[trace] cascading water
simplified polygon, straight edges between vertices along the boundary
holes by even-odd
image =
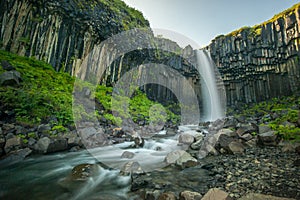
[[[218,119],[223,118],[225,115],[225,109],[223,104],[225,103],[224,99],[220,99],[224,95],[220,93],[225,91],[223,87],[222,89],[222,84],[220,85],[217,84],[217,71],[215,70],[215,66],[212,60],[209,55],[209,53],[203,50],[195,50],[196,54],[197,62],[197,67],[199,72],[201,76],[200,78],[201,80],[201,89],[203,105],[203,111],[201,114],[201,119],[204,121],[214,121]]]

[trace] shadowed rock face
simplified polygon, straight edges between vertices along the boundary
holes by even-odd
[[[210,45],[206,47],[211,53],[212,58],[219,69],[225,82],[227,98],[227,104],[232,105],[238,102],[248,103],[257,102],[279,96],[292,94],[299,91],[300,79],[299,46],[300,48],[300,9],[299,4],[277,16],[265,23],[252,27],[246,27],[226,35],[221,35],[214,39]]]

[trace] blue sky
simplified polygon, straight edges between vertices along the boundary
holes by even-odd
[[[172,32],[158,32],[164,36],[177,41],[181,46],[185,46],[189,40],[185,40],[184,38],[193,40],[195,42],[193,46],[197,45],[201,47],[207,45],[216,36],[222,34],[226,34],[234,30],[244,26],[251,26],[258,24],[271,18],[276,14],[290,7],[299,2],[299,0],[122,0],[127,4],[139,10],[144,14],[145,18],[149,20],[151,27],[155,29],[166,29]],[[185,37],[176,37],[178,33]],[[173,31],[176,34],[172,34]]]

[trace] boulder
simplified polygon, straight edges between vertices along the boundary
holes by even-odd
[[[66,139],[64,138],[59,138],[55,139],[51,140],[51,141],[47,149],[47,152],[45,153],[51,153],[61,151],[67,150],[68,148],[68,144]]]
[[[166,193],[162,193],[158,198],[158,200],[176,200],[177,199],[174,193],[170,192],[164,192]]]
[[[236,141],[232,141],[228,146],[228,148],[230,152],[230,153],[237,154],[241,154],[245,152],[245,148],[244,147],[240,142]]]
[[[5,152],[8,153],[13,150],[17,149],[22,145],[21,140],[19,137],[15,136],[14,136],[11,138],[7,139],[4,147]]]
[[[86,148],[94,148],[103,146],[108,143],[107,137],[105,136],[104,132],[101,127],[97,129],[93,127],[85,127],[87,128],[79,129],[79,134],[81,137],[82,141]]]
[[[126,151],[125,150],[121,156],[121,158],[124,158],[131,159],[136,155],[132,152]]]
[[[193,157],[188,153],[182,150],[176,150],[178,151],[169,152],[165,158],[165,162],[168,164],[175,164],[181,168],[186,168],[196,166],[198,163],[197,159],[196,159]]]
[[[229,194],[221,190],[216,188],[213,188],[211,189],[205,194],[201,200],[229,200],[233,199],[228,195]]]
[[[26,149],[21,149],[9,152],[0,162],[0,164],[1,166],[14,163],[24,160],[24,158],[31,154],[32,150],[28,148],[24,148]]]
[[[251,124],[252,125],[243,125],[237,129],[236,133],[240,136],[245,135],[243,134],[255,132],[257,131],[257,127]]]
[[[259,129],[258,133],[260,134],[272,131],[272,130],[269,126],[265,125],[261,125],[258,127]]]
[[[137,162],[130,161],[130,162],[125,163],[123,167],[122,167],[120,171],[120,175],[126,176],[134,174],[143,174],[145,173],[139,163]]]
[[[222,134],[226,135],[230,137],[236,137],[237,136],[236,132],[229,129],[222,129],[218,131],[218,134],[222,135]]]
[[[41,124],[40,126],[39,124],[37,131],[39,132],[37,133],[45,134],[49,134],[49,133],[51,130],[51,126],[48,124]]]
[[[276,136],[275,131],[268,131],[270,132],[266,132],[264,133],[258,134],[258,144],[268,146],[276,146],[277,144],[277,134]]]
[[[70,178],[74,181],[85,181],[90,177],[96,176],[99,171],[99,168],[100,166],[96,164],[81,164],[76,166],[72,169],[72,170]]]
[[[195,140],[194,136],[189,134],[183,133],[184,134],[180,134],[178,139],[178,143],[181,144],[188,145],[192,144]]]
[[[37,152],[42,153],[47,153],[47,151],[51,141],[48,137],[42,137],[44,138],[40,138],[34,146],[34,148]]]
[[[12,70],[14,71],[8,71],[4,72],[1,74],[0,75],[0,85],[6,86],[7,85],[19,85],[21,80],[23,79],[21,79],[21,75],[18,71]]]
[[[239,200],[294,200],[296,199],[289,198],[277,197],[269,195],[258,194],[254,193],[250,193],[238,199]]]
[[[179,200],[201,200],[202,196],[201,194],[197,192],[187,191],[182,191],[184,192],[180,192],[179,196]]]

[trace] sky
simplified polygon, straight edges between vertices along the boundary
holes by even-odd
[[[276,14],[290,7],[299,2],[299,0],[122,0],[128,5],[135,8],[143,13],[144,17],[149,20],[151,28],[153,28],[155,33],[176,41],[180,45],[183,47],[190,43],[194,48],[199,47],[203,47],[209,44],[212,39],[221,34],[226,34],[231,32],[244,26],[252,26],[263,22],[271,18]]]

